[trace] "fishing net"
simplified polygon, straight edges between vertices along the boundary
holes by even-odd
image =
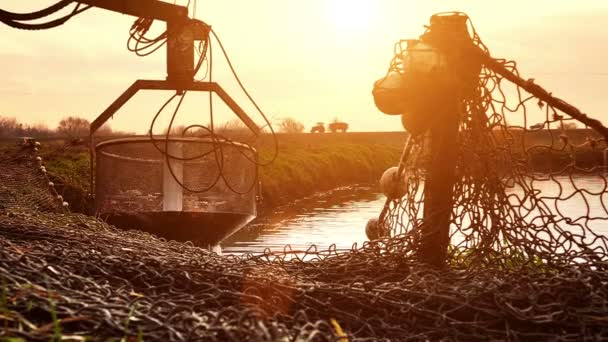
[[[518,85],[511,82],[486,64],[481,70],[476,89],[464,98],[459,115],[459,127],[457,137],[449,150],[429,152],[432,137],[430,133],[416,135],[408,141],[399,165],[404,184],[404,196],[388,200],[381,216],[382,224],[389,229],[392,236],[405,236],[412,252],[418,251],[427,236],[437,237],[437,232],[425,227],[424,207],[428,174],[433,159],[455,155],[455,180],[453,202],[450,208],[449,259],[466,259],[473,263],[504,267],[515,259],[538,264],[585,264],[594,265],[606,259],[608,224],[607,194],[608,184],[603,156],[607,141],[590,128],[575,129],[577,120],[559,114],[555,107],[529,94]],[[499,64],[510,73],[519,76],[515,61],[496,60],[492,62]],[[472,40],[482,52],[489,52],[472,28]],[[407,53],[400,42],[397,46],[395,61],[401,59]],[[391,69],[400,63],[393,62]]]
[[[23,140],[12,144],[8,144],[0,150],[0,163],[1,167],[0,176],[0,209],[4,210],[9,213],[14,209],[48,212],[62,212],[67,210],[67,204],[60,193],[56,190],[55,185],[50,179],[42,159],[37,153],[40,144],[32,140]]]
[[[2,161],[4,187],[0,194],[5,204],[0,211],[0,275],[2,287],[0,314],[2,335],[32,340],[71,339],[86,337],[102,340],[113,337],[131,340],[289,340],[304,341],[436,339],[448,337],[455,339],[547,339],[559,336],[564,340],[608,338],[605,314],[608,303],[606,265],[598,259],[586,258],[587,263],[572,263],[566,258],[556,258],[553,263],[544,265],[513,261],[509,268],[487,263],[482,269],[452,257],[449,268],[439,269],[420,264],[403,237],[371,242],[349,251],[311,249],[304,251],[286,249],[282,252],[222,257],[190,244],[164,240],[143,232],[119,230],[89,216],[66,213],[54,195],[49,195],[48,185],[33,152],[24,151]],[[23,193],[12,191],[24,184],[30,184]]]
[[[327,249],[268,251],[259,255],[219,256],[191,244],[164,240],[143,232],[119,230],[93,217],[66,212],[49,187],[32,148],[7,154],[1,158],[2,176],[0,219],[0,335],[28,340],[106,340],[110,338],[128,340],[306,341],[453,340],[608,340],[608,280],[605,238],[599,234],[606,216],[603,195],[607,186],[602,168],[584,164],[580,151],[591,154],[604,143],[594,136],[580,144],[568,132],[546,127],[563,123],[550,106],[544,106],[547,116],[542,130],[545,143],[530,141],[526,125],[517,129],[506,122],[516,115],[525,116],[535,99],[520,97],[514,108],[499,94],[504,85],[494,72],[484,69],[478,88],[480,96],[469,102],[453,152],[457,154],[456,185],[451,220],[451,246],[443,269],[420,262],[417,252],[422,231],[425,176],[425,136],[409,141],[402,163],[408,179],[406,196],[388,201],[382,222],[391,227],[392,237],[347,250]],[[583,175],[600,185],[592,189],[578,181]],[[500,62],[514,71],[515,63]],[[575,202],[578,213],[573,216],[571,203]]]

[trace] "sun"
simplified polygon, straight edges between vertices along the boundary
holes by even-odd
[[[368,31],[372,25],[375,18],[377,2],[376,0],[327,0],[328,8],[329,18],[336,30],[346,33],[360,33]]]

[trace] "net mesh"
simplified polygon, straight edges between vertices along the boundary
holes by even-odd
[[[500,96],[503,85],[499,76],[485,69],[479,83],[479,97],[467,105],[466,117],[485,116],[484,120],[463,120],[457,147],[457,180],[451,224],[452,244],[445,267],[440,269],[420,263],[416,254],[420,231],[424,182],[425,138],[410,142],[412,151],[403,157],[409,189],[405,197],[389,201],[385,217],[394,237],[367,243],[360,248],[296,251],[287,247],[281,252],[222,257],[187,243],[168,241],[143,232],[119,230],[95,218],[65,212],[41,172],[33,150],[8,153],[1,158],[2,176],[0,219],[0,280],[1,284],[0,321],[2,336],[20,337],[27,340],[75,339],[84,336],[101,340],[112,338],[131,340],[235,340],[297,341],[396,340],[608,340],[608,280],[605,239],[599,232],[607,218],[604,200],[606,181],[603,167],[585,166],[579,151],[593,155],[604,143],[593,136],[582,143],[559,129],[546,129],[563,122],[548,105],[543,108],[547,114],[543,127],[546,142],[529,142],[529,131],[512,127],[506,121],[518,113],[525,118],[530,107],[539,105],[531,98],[519,97],[512,107]],[[592,178],[595,188],[580,182]],[[502,62],[514,71],[513,62]]]
[[[256,214],[257,174],[256,151],[247,145],[210,138],[171,138],[161,139],[146,137],[132,137],[101,142],[96,148],[96,164],[95,201],[96,213],[111,223],[122,228],[138,228],[169,239],[184,241],[194,241],[200,247],[213,247],[252,220]]]
[[[17,210],[26,210],[46,212],[64,212],[65,208],[62,194],[58,193],[53,182],[50,180],[42,160],[37,154],[39,144],[32,141],[18,141],[17,144],[7,144],[4,148],[0,150],[0,165],[2,165],[2,169],[0,173],[0,208],[8,213]]]
[[[571,129],[575,120],[560,115],[554,107],[526,94],[524,90],[505,79],[490,68],[483,67],[477,87],[464,101],[457,141],[444,154],[456,154],[456,177],[450,219],[450,259],[465,259],[471,262],[503,267],[517,258],[531,263],[595,263],[606,258],[608,211],[606,204],[607,178],[603,157],[606,141],[591,129]],[[431,229],[424,229],[425,180],[430,163],[429,144],[431,132],[411,138],[405,149],[400,165],[406,185],[405,196],[388,200],[382,216],[382,224],[389,228],[392,236],[404,236],[413,253],[420,249],[425,237],[437,233]],[[519,75],[515,62],[498,60],[510,72]],[[488,51],[475,33],[473,40],[483,51]],[[398,48],[395,59],[401,58],[407,51]],[[391,68],[400,64],[393,62]]]
[[[15,204],[0,211],[0,275],[2,290],[1,313],[2,335],[34,340],[68,339],[85,336],[96,339],[119,338],[134,340],[235,340],[306,340],[317,341],[372,340],[424,340],[551,339],[572,340],[608,338],[608,328],[605,321],[608,294],[605,262],[571,263],[556,258],[554,263],[540,266],[521,262],[504,268],[491,264],[481,268],[454,258],[446,269],[432,268],[419,263],[401,237],[373,242],[349,251],[325,250],[292,251],[287,248],[282,252],[222,257],[190,244],[164,240],[143,232],[119,230],[89,216],[61,212],[57,204],[55,210],[34,210],[26,204]],[[30,181],[39,177],[38,168],[19,156],[9,177],[15,182]],[[11,198],[12,194],[2,190],[2,199]],[[47,204],[52,205],[55,199],[50,195]],[[43,194],[48,190],[42,187],[36,193]]]
[[[96,147],[96,209],[99,214],[121,213],[128,214],[169,211],[238,213],[250,215],[255,215],[257,177],[256,166],[250,161],[255,161],[256,155],[254,150],[239,144],[215,142],[210,139],[186,138],[172,138],[165,145],[165,139],[151,140],[147,138],[127,138],[101,143]]]

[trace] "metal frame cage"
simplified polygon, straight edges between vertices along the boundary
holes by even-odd
[[[257,151],[251,146],[231,141],[208,138],[174,138],[131,137],[105,141],[96,145],[95,186],[95,212],[115,225],[142,229],[169,238],[179,240],[197,240],[209,245],[215,245],[253,219],[256,214],[257,174]]]

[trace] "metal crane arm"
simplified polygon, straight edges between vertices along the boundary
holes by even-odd
[[[168,22],[183,21],[188,19],[188,8],[184,6],[176,5],[156,0],[78,0],[76,2],[128,15]]]

